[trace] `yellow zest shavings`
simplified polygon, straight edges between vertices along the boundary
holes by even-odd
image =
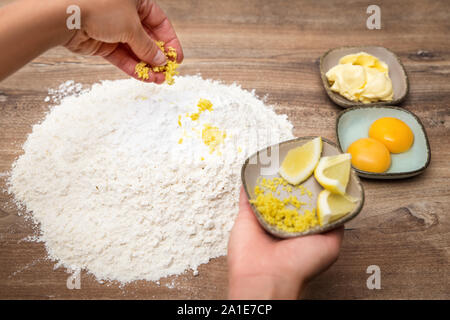
[[[303,214],[299,214],[296,209],[291,209],[286,206],[292,201],[291,196],[289,199],[281,200],[274,196],[271,192],[268,192],[263,194],[259,194],[255,199],[249,200],[257,209],[268,223],[275,226],[279,229],[288,232],[303,232],[318,225],[318,220],[314,209],[312,210],[304,210]],[[293,203],[297,203],[294,199]]]
[[[312,192],[307,189],[302,185],[298,185],[297,188],[300,190],[301,194],[302,195],[303,195],[307,194],[309,198],[312,198]]]
[[[277,177],[270,179],[260,177],[254,189],[255,199],[249,200],[256,208],[267,222],[281,230],[288,232],[303,232],[320,224],[316,214],[316,209],[312,207],[312,210],[306,209],[300,211],[307,203],[300,201],[297,196],[293,195],[293,187],[287,181],[282,178]],[[274,192],[279,197],[280,193],[279,187],[288,193],[288,198],[280,199],[274,196]],[[305,187],[301,185],[297,187],[302,194],[313,194]]]
[[[157,46],[163,51],[167,58],[167,63],[163,66],[150,67],[144,62],[139,62],[135,67],[135,72],[138,78],[145,80],[149,79],[149,73],[152,69],[153,72],[163,72],[165,75],[165,80],[168,85],[172,85],[174,82],[173,76],[180,74],[176,70],[179,65],[176,61],[177,57],[177,53],[175,49],[171,47],[168,47],[166,52],[164,47],[165,43],[162,41],[156,41]]]
[[[205,144],[205,145],[209,146],[209,150],[211,154],[215,151],[218,146],[223,142],[226,137],[226,132],[224,131],[219,130],[219,128],[212,126],[209,124],[205,124],[203,129],[202,132],[202,139]]]
[[[283,202],[285,205],[290,204],[296,208],[298,209],[302,206],[307,204],[304,202],[299,201],[298,198],[292,195],[289,196],[289,197],[283,200]]]
[[[280,185],[286,186],[287,185],[287,181],[286,181],[282,178],[276,178],[278,177],[271,179],[263,178],[258,181],[260,185],[264,188],[268,189],[273,192],[275,192]]]
[[[201,98],[197,104],[197,106],[199,110],[199,112],[202,112],[207,110],[209,111],[213,111],[213,106],[212,102],[206,99]]]
[[[265,194],[264,193],[264,189],[263,189],[257,185],[256,185],[254,189],[254,192],[256,196],[261,195]]]
[[[224,141],[227,136],[226,132],[221,130],[217,127],[213,126],[210,124],[204,124],[201,131],[196,127],[191,127],[192,131],[196,132],[200,135],[202,140],[205,145],[209,147],[209,152],[210,154],[214,153],[219,145]],[[199,119],[201,114],[206,111],[213,112],[213,105],[210,100],[201,98],[197,104],[198,111],[191,114],[187,113],[185,117],[191,118],[192,121],[195,121]],[[182,125],[181,120],[182,116],[180,114],[178,117],[178,124],[181,128]],[[217,155],[221,156],[223,154],[217,149]],[[202,156],[201,161],[205,160]],[[179,143],[181,144],[182,140],[181,138]]]
[[[145,62],[141,62],[135,65],[135,73],[136,73],[138,78],[145,80],[149,79],[149,75],[150,69]]]
[[[195,113],[188,115],[188,117],[190,117],[192,121],[195,121],[199,119],[200,113],[199,112]]]
[[[209,111],[213,111],[213,106],[212,102],[206,99],[202,99],[202,97],[197,104],[198,110],[198,112],[190,114],[187,114],[187,117],[190,117],[192,121],[195,121],[199,119],[201,113],[207,110]]]

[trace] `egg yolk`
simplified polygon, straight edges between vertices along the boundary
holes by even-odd
[[[385,117],[377,120],[370,126],[369,131],[369,137],[377,140],[385,145],[390,152],[395,153],[401,153],[406,151],[410,149],[412,145],[414,140],[414,136],[412,131],[408,125],[402,121],[396,118],[390,117]]]
[[[351,161],[353,166],[358,169],[365,171],[371,172],[378,173],[384,172],[389,169],[391,163],[391,159],[389,151],[386,146],[377,140],[370,138],[362,138],[354,142],[348,147],[347,152],[351,154],[352,158]]]

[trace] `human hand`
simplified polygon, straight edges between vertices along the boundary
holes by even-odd
[[[80,54],[101,56],[111,63],[119,68],[132,77],[137,78],[135,71],[136,64],[143,61],[153,66],[159,66],[166,64],[166,57],[157,46],[154,40],[164,41],[166,47],[173,47],[177,53],[177,62],[181,63],[183,59],[183,52],[176,34],[170,22],[163,11],[153,0],[102,0],[98,1],[86,0],[80,0],[81,14],[81,29],[76,31],[72,37],[65,45],[70,50]],[[164,83],[165,78],[164,74],[151,72],[146,82]]]
[[[289,239],[277,239],[267,234],[260,225],[253,213],[243,188],[241,188],[239,208],[239,212],[230,236],[228,249],[229,285],[229,299],[294,299],[298,298],[306,282],[321,272],[325,270],[337,260],[343,236],[343,227],[327,233]]]

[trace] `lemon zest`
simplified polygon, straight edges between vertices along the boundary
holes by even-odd
[[[288,232],[303,232],[318,225],[319,223],[316,215],[315,208],[311,210],[304,210],[303,214],[300,214],[297,210],[288,208],[287,205],[292,202],[301,207],[301,203],[297,200],[293,200],[292,196],[287,199],[281,200],[276,197],[270,192],[263,193],[259,192],[255,199],[249,201],[255,206],[265,220],[270,224],[275,226],[279,229]],[[256,187],[255,188],[255,195],[256,193]]]
[[[214,153],[219,145],[223,142],[226,137],[226,133],[225,131],[221,131],[218,127],[212,126],[209,124],[204,124],[204,127],[202,131],[202,139],[204,143],[204,144],[208,146],[210,154]]]
[[[136,73],[138,78],[141,79],[145,80],[149,79],[149,75],[150,69],[145,62],[139,62],[135,67],[135,73]]]
[[[201,114],[202,113],[207,110],[211,112],[212,110],[213,112],[213,106],[212,102],[206,99],[204,99],[200,98],[197,104],[198,110],[196,113],[189,114],[188,112],[187,117],[190,117],[192,121],[194,121],[198,120]]]
[[[311,210],[307,209],[302,209],[307,203],[300,201],[297,196],[292,194],[294,188],[299,189],[302,195],[307,194],[312,196],[312,194],[304,185],[299,185],[294,187],[288,183],[285,179],[279,177],[275,177],[271,179],[260,177],[257,180],[254,190],[255,198],[250,201],[256,208],[267,222],[281,230],[288,232],[302,232],[319,225],[319,221],[317,217],[315,207]],[[288,193],[288,198],[280,199],[274,196],[274,193],[280,197],[280,188]]]
[[[135,73],[139,79],[147,80],[149,79],[149,75],[151,71],[156,72],[163,72],[165,75],[165,81],[168,85],[172,85],[174,82],[173,76],[180,74],[176,70],[180,65],[176,62],[177,56],[177,51],[172,47],[168,47],[166,52],[164,47],[165,43],[162,41],[155,41],[160,50],[162,50],[168,59],[166,64],[162,66],[158,66],[154,67],[149,66],[143,61],[139,62],[135,67]]]

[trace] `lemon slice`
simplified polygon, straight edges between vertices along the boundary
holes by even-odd
[[[310,141],[299,147],[290,150],[284,159],[279,170],[280,175],[288,182],[295,185],[300,183],[307,179],[313,172],[320,158],[322,150],[322,139],[319,137]]]
[[[317,212],[319,220],[320,225],[323,226],[329,223],[331,223],[341,218],[352,211],[355,208],[357,200],[348,195],[343,195],[331,193],[329,190],[324,190],[319,193],[317,201]]]
[[[351,155],[348,153],[331,156],[321,158],[315,170],[314,174],[317,181],[326,189],[333,193],[344,195],[349,180],[351,164]]]

